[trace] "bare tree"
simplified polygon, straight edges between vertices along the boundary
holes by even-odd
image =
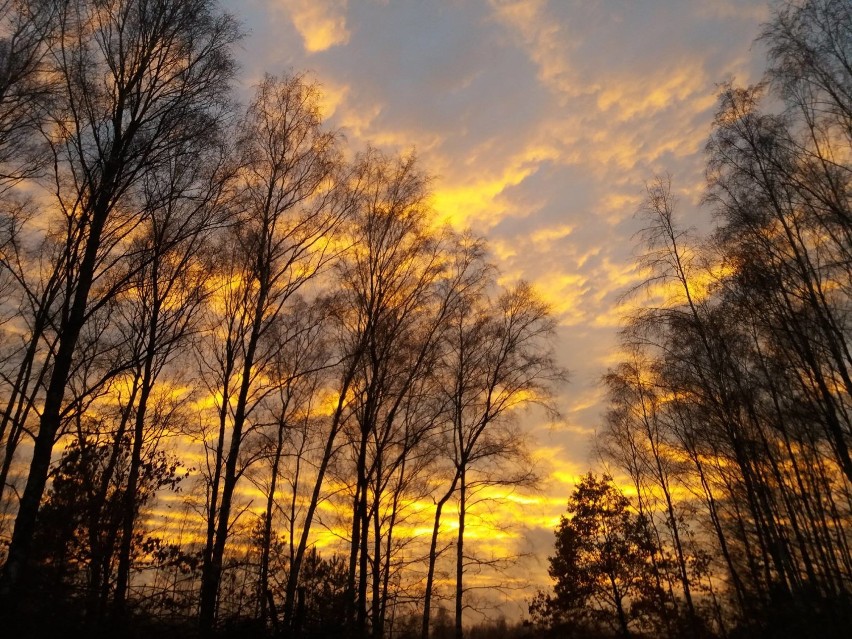
[[[322,431],[316,405],[322,396],[322,384],[326,381],[330,359],[327,324],[328,306],[323,299],[313,304],[297,303],[269,337],[281,349],[276,353],[272,376],[277,388],[264,411],[269,413],[269,421],[260,444],[269,467],[262,470],[263,478],[259,486],[266,495],[266,502],[262,523],[258,585],[260,622],[265,626],[270,618],[277,629],[277,612],[270,585],[274,524],[278,514],[283,511],[289,540],[288,566],[293,566],[296,529],[299,523],[297,513],[305,472],[303,467],[311,463],[311,449],[319,443]],[[279,482],[288,484],[287,493],[279,487]]]
[[[547,307],[527,284],[521,283],[500,295],[493,308],[486,294],[487,281],[479,280],[462,295],[463,302],[454,309],[450,329],[446,334],[447,346],[442,364],[442,388],[448,420],[446,454],[453,468],[450,483],[437,502],[430,545],[421,634],[424,639],[428,639],[439,533],[443,508],[450,499],[459,495],[459,523],[456,553],[455,633],[462,637],[465,514],[467,510],[467,491],[477,472],[503,460],[515,458],[524,452],[523,442],[511,426],[516,410],[527,404],[536,403],[553,410],[549,401],[551,384],[563,379],[566,375],[556,364],[552,349],[552,342],[555,326]],[[496,483],[511,478],[498,475],[490,481]],[[518,477],[516,481],[527,481],[530,477]]]
[[[209,251],[212,232],[223,224],[221,204],[230,169],[223,157],[223,144],[214,138],[206,137],[191,142],[162,172],[151,172],[146,178],[145,192],[152,210],[138,249],[145,264],[137,273],[131,290],[135,293],[128,325],[136,334],[140,350],[136,360],[135,374],[138,379],[138,397],[134,406],[131,455],[122,513],[122,529],[114,598],[115,614],[120,619],[126,615],[126,601],[131,569],[131,544],[139,509],[136,499],[136,486],[142,473],[143,451],[149,457],[157,451],[160,435],[170,420],[156,410],[151,414],[149,404],[160,376],[178,356],[186,353],[189,339],[198,329],[200,309],[208,299],[209,289],[203,285],[207,275],[200,257]]]
[[[344,292],[354,311],[347,321],[345,337],[348,350],[359,355],[351,386],[354,395],[351,436],[356,475],[353,501],[352,534],[350,540],[347,618],[359,634],[366,631],[368,611],[367,598],[371,557],[369,546],[371,516],[378,517],[378,507],[386,478],[386,470],[399,462],[386,458],[391,440],[396,436],[400,411],[409,392],[429,368],[436,335],[449,302],[436,288],[444,269],[440,257],[444,242],[426,226],[426,184],[424,176],[417,171],[413,156],[396,161],[374,153],[367,159],[367,173],[360,208],[353,227],[353,248],[342,265]],[[373,569],[376,573],[382,556],[374,551]]]
[[[200,621],[202,634],[209,634],[213,627],[226,543],[232,522],[231,513],[236,485],[247,466],[239,460],[244,442],[254,429],[253,413],[259,401],[271,391],[267,373],[278,347],[264,338],[280,320],[293,295],[318,274],[338,253],[333,234],[349,213],[349,198],[345,195],[334,134],[322,130],[317,89],[297,76],[280,80],[269,76],[262,82],[240,126],[242,134],[238,145],[240,160],[236,183],[235,223],[231,226],[220,251],[220,276],[223,282],[218,303],[223,305],[210,332],[214,366],[205,373],[212,381],[208,385],[219,401],[219,435],[215,442],[207,517],[208,526],[203,568]]]
[[[28,320],[28,334],[20,342],[9,340],[2,356],[4,395],[4,406],[0,420],[0,444],[4,448],[0,480],[0,505],[4,502],[3,497],[12,463],[18,445],[26,430],[25,426],[32,401],[33,376],[39,379],[39,346],[44,333],[47,313],[54,291],[48,285],[41,291],[33,291],[35,277],[28,271],[34,257],[23,249],[21,235],[33,214],[34,204],[11,189],[22,180],[39,175],[49,157],[39,135],[51,87],[44,74],[44,60],[56,25],[52,3],[6,0],[0,4],[0,195],[4,206],[0,231],[0,323],[19,324],[22,317]]]
[[[58,322],[56,345],[41,411],[29,473],[20,504],[0,586],[0,597],[9,602],[28,562],[37,513],[46,483],[55,439],[61,425],[64,399],[80,336],[89,318],[126,286],[127,277],[111,277],[122,262],[126,245],[143,218],[137,196],[147,170],[173,160],[175,147],[217,125],[227,94],[233,67],[229,51],[238,34],[232,18],[217,12],[209,0],[124,2],[119,0],[103,3],[68,0],[59,4],[54,20],[57,35],[45,56],[45,74],[56,79],[57,94],[45,121],[55,170],[53,178],[59,213],[53,231],[68,237],[57,260],[67,274]]]

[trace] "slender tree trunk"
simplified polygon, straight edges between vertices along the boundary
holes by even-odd
[[[690,451],[690,456],[696,468],[705,497],[712,525],[723,557],[733,584],[737,602],[741,611],[745,611],[745,590],[744,585],[735,565],[719,518],[717,504],[702,464],[697,453]]]
[[[656,447],[654,453],[661,484],[665,499],[668,518],[674,544],[679,574],[689,617],[691,629],[695,637],[699,636],[698,618],[694,606],[684,550],[680,535],[680,526],[678,522],[668,482],[665,477]]]
[[[381,494],[377,489],[374,495],[372,508],[373,540],[372,602],[371,619],[372,639],[382,639],[384,634],[380,619],[381,613],[381,587],[383,570],[389,570],[389,565],[382,565],[382,548],[381,513],[380,506]],[[377,486],[381,477],[381,469],[377,466],[376,479]]]
[[[628,639],[632,636],[629,630],[627,616],[623,604],[623,598],[618,590],[614,579],[610,578],[613,598],[616,607],[618,620],[622,635],[624,639]]]
[[[356,630],[358,637],[366,637],[368,616],[367,600],[369,561],[369,542],[370,516],[367,505],[368,478],[365,478],[365,484],[360,506],[361,510],[359,521],[361,526],[358,571],[357,607]]]
[[[653,407],[650,416],[646,408],[646,402],[653,401],[646,396],[641,380],[639,380],[640,401],[642,408],[642,421],[654,461],[656,474],[658,483],[664,494],[669,525],[673,539],[681,584],[687,606],[687,610],[693,635],[697,637],[699,632],[698,621],[692,597],[689,577],[683,547],[680,536],[680,528],[675,511],[671,494],[668,477],[663,467],[660,448],[658,423]],[[659,572],[655,558],[653,558],[655,573],[659,580]],[[641,493],[637,477],[637,494],[641,501]]]
[[[459,488],[459,522],[457,541],[456,566],[455,611],[455,639],[463,639],[463,599],[464,589],[463,585],[464,567],[464,540],[466,509],[467,506],[466,499],[467,486],[466,481],[466,468],[462,466],[460,475]]]
[[[89,521],[88,528],[90,552],[90,578],[86,614],[91,626],[97,626],[101,620],[106,607],[109,584],[110,565],[115,549],[115,543],[120,525],[120,521],[114,521],[104,509],[107,503],[110,484],[114,479],[115,470],[124,448],[124,438],[136,401],[136,396],[140,392],[142,375],[137,366],[135,371],[130,395],[124,408],[121,413],[120,422],[114,435],[109,459],[101,475],[100,481],[93,494],[89,498]],[[104,542],[105,533],[109,537],[109,542]],[[80,445],[84,446],[82,435]]]
[[[209,503],[206,510],[207,515],[205,545],[203,555],[203,560],[205,564],[211,561],[215,536],[217,514],[225,447],[225,436],[226,432],[231,389],[230,388],[230,379],[235,366],[234,359],[234,347],[230,334],[226,345],[225,362],[222,377],[222,403],[219,409],[218,435],[214,457],[213,477],[211,478]]]
[[[389,596],[389,584],[391,573],[391,566],[393,546],[393,534],[398,513],[400,497],[402,493],[405,476],[406,458],[403,457],[399,470],[399,479],[393,494],[392,507],[387,529],[386,546],[381,594],[381,605],[379,617],[379,626],[384,634]],[[393,637],[392,621],[387,632]]]
[[[262,629],[266,627],[266,623],[268,611],[268,598],[272,598],[269,589],[269,574],[270,552],[272,537],[272,525],[275,491],[276,493],[279,467],[283,449],[285,424],[283,411],[278,425],[276,445],[271,470],[271,475],[269,492],[266,503],[260,562],[260,570],[258,592],[260,600],[260,608],[259,615]],[[277,625],[277,618],[274,624]]]
[[[119,550],[114,601],[116,618],[120,622],[127,616],[127,594],[129,587],[130,576],[132,543],[138,508],[137,496],[141,471],[145,418],[152,385],[150,361],[146,359],[144,379],[136,416],[127,485],[122,506],[121,526],[122,530]]]
[[[356,466],[356,490],[353,500],[353,511],[347,589],[345,618],[349,627],[358,632],[362,630],[359,620],[361,606],[364,604],[357,599],[360,591],[359,564],[359,553],[363,555],[362,548],[362,523],[366,516],[367,489],[366,466],[366,454],[368,431],[362,424]]]
[[[434,585],[434,579],[437,556],[437,546],[439,534],[441,517],[443,508],[455,492],[460,475],[460,471],[457,471],[448,490],[437,503],[430,544],[430,548],[428,558],[428,563],[426,584],[424,596],[424,605],[421,629],[421,639],[429,639],[430,625],[431,605],[432,593]]]

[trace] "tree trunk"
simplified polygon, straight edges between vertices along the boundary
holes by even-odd
[[[627,617],[623,605],[623,598],[619,592],[614,580],[611,579],[613,597],[617,612],[617,615],[623,639],[628,639],[632,636],[629,630]]]
[[[283,447],[285,424],[283,410],[278,426],[276,446],[271,471],[270,487],[266,505],[260,563],[260,570],[258,592],[260,600],[260,608],[259,615],[261,627],[265,629],[268,612],[267,602],[272,596],[268,586],[269,576],[270,551],[272,536],[272,523],[274,503],[274,497],[277,486],[278,473]],[[274,620],[274,625],[278,625],[274,610],[271,610]]]
[[[367,637],[367,599],[369,560],[369,540],[370,518],[367,506],[367,483],[365,480],[364,493],[361,500],[361,514],[360,519],[361,533],[360,537],[357,602],[356,632],[358,637]]]
[[[437,502],[428,558],[428,564],[426,586],[424,596],[424,605],[421,629],[421,639],[429,639],[430,626],[431,604],[432,593],[434,582],[435,567],[437,558],[437,545],[439,533],[442,510],[444,506],[454,493],[460,474],[457,470],[450,487],[441,499]]]
[[[361,631],[362,627],[358,623],[362,602],[358,602],[358,593],[360,589],[359,568],[359,555],[362,551],[362,521],[366,516],[367,487],[366,470],[367,431],[362,425],[356,467],[356,490],[353,500],[352,528],[347,585],[345,618],[348,626],[354,630]]]
[[[463,586],[464,564],[464,540],[466,509],[466,493],[467,489],[466,480],[466,471],[464,466],[462,466],[459,487],[459,522],[457,542],[456,571],[455,614],[455,639],[463,639],[463,596],[464,590]]]
[[[380,502],[381,494],[377,489],[373,499],[372,511],[373,535],[372,601],[371,620],[373,639],[382,639],[384,634],[381,624],[381,587],[383,571],[389,569],[388,565],[382,566],[382,543]],[[381,475],[381,470],[377,469],[375,482],[379,483]]]

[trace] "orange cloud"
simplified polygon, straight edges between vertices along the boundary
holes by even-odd
[[[558,153],[552,146],[533,144],[508,159],[501,165],[489,166],[484,162],[477,161],[481,154],[473,153],[468,169],[460,179],[451,180],[446,178],[441,181],[433,195],[432,204],[437,212],[440,223],[449,223],[459,229],[474,227],[480,232],[487,232],[507,216],[532,213],[527,209],[521,211],[504,197],[508,189],[518,186],[538,170],[542,162],[557,159]]]
[[[282,0],[283,6],[289,13],[295,27],[302,38],[305,50],[310,53],[320,52],[335,46],[346,44],[349,40],[350,34],[346,24],[346,18],[347,0]]]

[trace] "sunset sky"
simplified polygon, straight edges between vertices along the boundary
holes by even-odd
[[[558,353],[571,372],[571,383],[559,392],[563,421],[550,425],[529,419],[543,468],[550,477],[542,495],[504,511],[524,514],[515,541],[538,554],[538,578],[546,580],[545,558],[552,546],[552,527],[564,507],[576,477],[594,465],[587,448],[602,413],[600,377],[617,358],[618,298],[638,278],[632,260],[637,222],[632,218],[643,197],[644,183],[660,173],[671,173],[686,225],[705,225],[710,214],[696,207],[704,189],[703,152],[716,104],[716,85],[731,78],[742,85],[759,79],[764,51],[753,42],[770,9],[760,0],[226,0],[223,5],[241,19],[247,31],[240,53],[240,82],[247,93],[263,73],[307,72],[322,85],[330,126],[340,129],[355,150],[369,143],[392,153],[416,149],[422,168],[434,176],[434,206],[441,217],[486,237],[506,283],[522,278],[533,282],[553,307],[559,322]]]

